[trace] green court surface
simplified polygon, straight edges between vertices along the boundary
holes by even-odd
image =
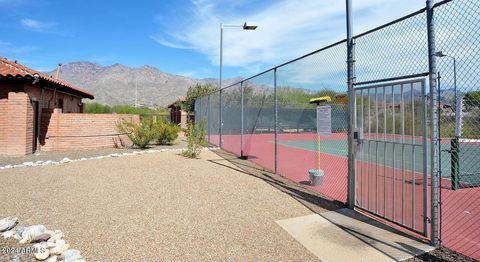
[[[404,169],[409,171],[414,170],[419,173],[423,173],[423,159],[424,155],[423,148],[419,143],[415,145],[377,141],[371,141],[365,140],[357,154],[357,160],[364,161],[401,170],[403,165]],[[460,167],[460,182],[466,186],[480,186],[480,145],[465,143],[460,143],[459,161]],[[322,153],[334,155],[342,157],[347,157],[348,149],[346,140],[324,140],[320,142],[320,149]],[[451,177],[451,156],[449,152],[451,144],[441,143],[441,165],[442,177],[448,179]],[[307,140],[280,140],[279,144],[309,151],[317,152],[317,141]],[[427,161],[430,162],[430,143],[428,143],[426,149]],[[429,166],[427,162],[427,174],[430,173]]]

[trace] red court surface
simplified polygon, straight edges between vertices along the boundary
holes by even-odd
[[[405,226],[419,232],[424,232],[423,222],[424,218],[423,209],[424,196],[423,191],[423,174],[415,172],[393,168],[357,160],[357,206],[378,214],[386,219]],[[450,189],[450,180],[442,179],[441,200],[441,237],[442,245],[476,259],[480,259],[480,188],[468,188],[455,191]],[[347,196],[347,179],[348,169],[347,156],[321,153],[321,168],[325,174],[323,184],[318,187],[313,187],[308,184],[309,179],[308,170],[318,166],[318,152],[290,146],[278,143],[277,148],[277,173],[305,187],[342,202],[346,202]],[[274,134],[264,134],[244,135],[243,142],[243,154],[250,160],[271,171],[275,169],[275,142]],[[240,135],[223,135],[223,149],[240,156]],[[317,138],[315,133],[304,133],[302,134],[278,134],[278,141],[309,140],[313,141]],[[330,140],[345,141],[345,148],[347,144],[347,138],[345,133],[335,133],[327,137],[321,137],[321,141]],[[427,217],[430,217],[430,178],[427,179]],[[219,135],[210,135],[210,143],[219,145]],[[398,229],[400,226],[386,222]],[[427,226],[428,235],[430,230],[429,222]]]

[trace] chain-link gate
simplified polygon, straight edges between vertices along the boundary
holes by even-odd
[[[355,134],[356,142],[355,158],[356,166],[356,206],[368,212],[426,236],[427,230],[427,144],[425,79],[415,79],[406,81],[373,85],[355,88],[356,106],[356,130]]]

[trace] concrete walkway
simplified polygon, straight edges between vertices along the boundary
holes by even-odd
[[[277,221],[277,223],[310,251],[323,261],[401,261],[409,258],[429,251],[433,249],[431,246],[388,229],[376,221],[359,214],[349,209],[339,209],[341,210],[332,211]]]

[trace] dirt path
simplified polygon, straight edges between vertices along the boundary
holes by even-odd
[[[82,251],[82,255],[90,261],[226,260],[316,261],[317,259],[276,224],[275,220],[307,215],[313,213],[293,198],[255,177],[244,174],[212,152],[204,151],[200,160],[185,159],[174,152],[167,152],[64,164],[60,166],[48,166],[22,169],[0,170],[1,189],[0,194],[0,216],[18,216],[22,225],[43,224],[49,228],[62,230],[71,246]]]

